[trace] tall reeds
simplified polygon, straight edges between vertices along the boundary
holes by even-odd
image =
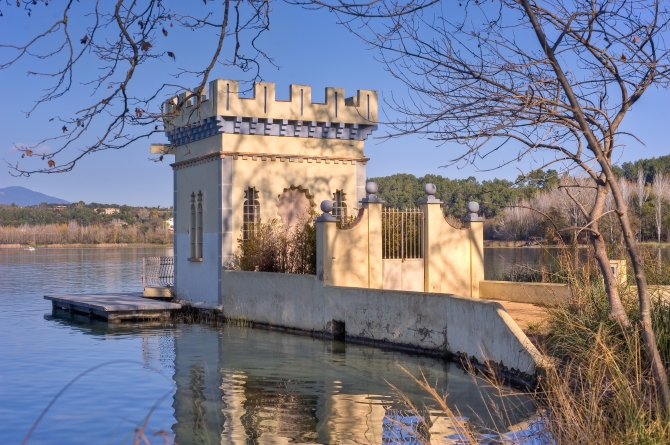
[[[571,251],[567,249],[561,254],[560,265],[572,288],[573,300],[568,306],[548,308],[545,342],[539,346],[552,365],[547,368],[536,395],[538,405],[546,411],[546,426],[558,444],[670,444],[670,423],[663,416],[638,326],[628,330],[608,318],[608,305],[603,282],[592,259],[578,262],[571,256]],[[654,299],[652,307],[653,326],[663,361],[668,365],[670,358],[670,308],[667,300],[659,297]],[[635,288],[627,283],[621,283],[622,302],[630,320],[636,320],[638,308]],[[656,269],[656,264],[648,263],[649,269]]]
[[[162,228],[156,228],[134,225],[128,226],[122,225],[88,226],[80,225],[73,221],[68,224],[54,224],[34,226],[29,224],[16,227],[8,226],[0,226],[0,244],[48,245],[53,244],[100,244],[104,243],[117,244],[132,244],[136,243],[157,244],[173,244],[173,234]]]

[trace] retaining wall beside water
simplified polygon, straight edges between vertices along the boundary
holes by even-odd
[[[479,290],[481,298],[514,302],[536,304],[543,306],[553,306],[566,305],[571,301],[572,295],[568,284],[543,283],[496,281],[485,280],[480,282]]]
[[[530,375],[534,374],[542,359],[541,355],[509,315],[499,303],[441,293],[410,292],[363,288],[326,286],[315,276],[257,272],[223,271],[221,308],[225,316],[234,319],[244,319],[270,326],[326,335],[337,335],[342,333],[349,339],[407,349],[428,351],[442,355],[467,355],[482,363],[488,360]]]

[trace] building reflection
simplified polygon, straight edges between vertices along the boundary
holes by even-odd
[[[457,430],[449,419],[438,413],[428,411],[420,402],[417,410],[411,410],[389,395],[391,391],[382,376],[370,371],[371,381],[352,389],[348,382],[367,369],[353,374],[342,362],[342,345],[309,344],[314,347],[338,352],[330,362],[321,358],[303,362],[294,355],[280,353],[287,344],[274,345],[276,351],[266,351],[265,356],[254,350],[248,338],[243,342],[197,328],[180,332],[175,338],[175,357],[174,378],[177,388],[173,402],[176,423],[172,426],[177,445],[224,444],[377,444],[393,443],[412,444],[448,444],[457,442],[446,437],[456,434]],[[361,387],[376,390],[372,394],[361,391]]]

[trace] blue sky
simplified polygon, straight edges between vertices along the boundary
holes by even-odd
[[[264,64],[262,73],[264,80],[277,83],[278,99],[287,98],[289,83],[312,84],[315,100],[322,101],[325,86],[343,87],[350,96],[359,88],[379,90],[380,97],[404,97],[407,91],[374,59],[376,54],[336,22],[336,17],[324,11],[307,11],[281,3],[275,3],[271,18],[271,30],[262,37],[261,45],[275,60],[280,69]],[[12,178],[3,160],[0,166],[0,187],[21,186],[72,201],[168,206],[172,204],[172,171],[167,162],[157,163],[148,161],[150,142],[167,142],[160,135],[149,140],[142,140],[123,149],[103,152],[85,158],[72,172],[54,175],[34,175],[28,178]],[[59,101],[53,101],[40,108],[28,119],[22,111],[30,108],[44,86],[44,80],[25,73],[36,65],[28,62],[0,72],[0,82],[4,105],[0,110],[0,159],[15,162],[21,157],[12,148],[15,143],[31,144],[56,133],[62,124],[48,121],[52,117],[72,112],[90,90],[75,88],[74,93]],[[433,142],[414,137],[384,141],[369,139],[366,143],[366,155],[372,159],[368,164],[368,177],[401,173],[411,173],[419,176],[431,173],[456,178],[474,176],[481,180],[495,177],[513,179],[518,175],[517,167],[528,171],[530,160],[495,171],[478,171],[472,166],[440,168],[454,157],[455,146],[438,146]],[[636,105],[627,118],[623,129],[636,134],[647,146],[630,139],[627,146],[620,149],[620,162],[669,154],[670,126],[666,104],[670,104],[670,91],[655,89],[648,92]],[[176,72],[177,68],[198,65],[211,53],[213,41],[194,42],[188,31],[179,31],[176,27],[170,29],[171,37],[161,42],[177,54],[177,62],[162,62],[137,80],[136,87],[150,89],[161,75]],[[4,17],[0,17],[0,42],[21,43],[37,30],[43,29],[55,15],[59,2],[55,1],[47,14],[43,9],[29,18],[25,12],[1,7]],[[213,78],[240,78],[244,75],[234,67],[216,66]],[[82,77],[75,80],[84,82],[87,71],[94,72],[95,66],[84,65]],[[0,60],[4,60],[9,53],[0,51]]]

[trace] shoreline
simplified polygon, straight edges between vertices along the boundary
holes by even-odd
[[[141,243],[106,243],[92,244],[74,243],[72,244],[48,244],[44,245],[34,244],[0,244],[0,249],[25,249],[29,247],[41,248],[106,248],[129,247],[174,247],[174,244],[163,244]]]

